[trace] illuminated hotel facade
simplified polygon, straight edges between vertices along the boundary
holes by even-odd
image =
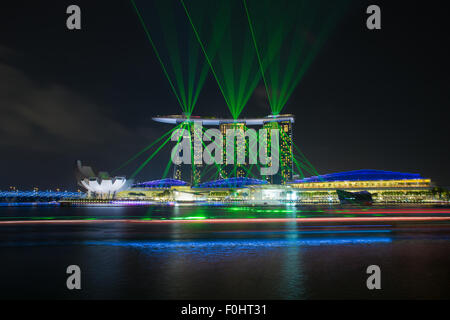
[[[227,134],[228,130],[238,130],[237,134],[237,138],[234,143],[234,153],[233,157],[234,159],[233,164],[228,164],[227,161],[221,166],[220,173],[220,178],[239,177],[245,177],[247,173],[245,169],[244,170],[245,165],[237,164],[237,153],[244,153],[247,159],[248,153],[248,142],[245,138],[244,133],[247,129],[245,122],[234,122],[232,123],[221,123],[219,128],[222,134],[223,140],[223,155],[224,159],[227,159],[227,153],[226,149],[227,141]]]
[[[195,186],[201,182],[201,175],[203,168],[202,159],[202,155],[191,152],[191,164],[173,164],[173,179],[178,180],[189,181],[191,185]],[[188,129],[184,130],[183,133],[182,138],[188,140],[192,145],[196,143],[201,145],[194,146],[200,150],[202,141],[198,139],[194,139],[195,136],[201,136],[203,132],[200,132],[201,128],[198,128],[191,124]]]
[[[272,176],[266,176],[266,180],[270,183],[275,184],[285,184],[293,179],[293,122],[288,119],[277,122],[273,122],[269,121],[263,124],[263,128],[267,130],[268,144],[268,150],[271,150],[271,138],[269,133],[271,129],[279,129],[279,159],[280,165],[279,170],[277,174]]]
[[[291,180],[293,176],[293,125],[295,120],[293,115],[271,115],[264,118],[236,119],[213,118],[192,116],[188,118],[184,115],[154,116],[153,121],[174,125],[178,125],[182,123],[190,123],[190,133],[186,130],[184,134],[188,138],[194,141],[194,123],[199,123],[203,126],[214,126],[219,128],[223,138],[223,155],[225,160],[227,156],[226,151],[227,131],[231,129],[242,129],[244,133],[249,127],[254,126],[268,130],[267,142],[268,155],[270,156],[271,145],[269,129],[279,129],[280,141],[279,158],[280,164],[278,172],[272,176],[267,176],[261,177],[270,183],[279,184],[285,184]],[[249,144],[249,139],[245,137],[235,137],[236,141],[234,145],[234,164],[229,164],[225,161],[224,164],[218,166],[217,177],[221,179],[232,178],[234,177],[239,178],[251,176],[255,177],[259,174],[252,171],[252,166],[237,164],[236,155],[239,152],[243,152],[248,160]],[[206,166],[196,164],[192,165],[181,164],[183,165],[174,165],[173,172],[173,178],[178,180],[189,181],[193,187],[202,182],[202,174]]]

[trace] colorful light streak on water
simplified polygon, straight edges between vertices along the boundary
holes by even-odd
[[[189,223],[218,223],[222,224],[237,223],[273,223],[296,222],[304,223],[313,222],[367,222],[413,222],[450,221],[450,217],[434,217],[427,216],[423,217],[356,217],[334,218],[264,218],[242,219],[203,219],[173,220],[159,220],[115,219],[104,219],[88,218],[73,220],[54,219],[49,217],[40,218],[44,220],[27,220],[5,221],[0,221],[0,224],[38,224],[53,223],[70,224],[93,223],[129,223],[134,224],[138,223],[149,224],[166,224]]]
[[[295,208],[265,207],[177,207],[173,206],[129,207],[13,207],[0,209],[0,251],[2,255],[1,273],[9,275],[1,284],[5,297],[70,298],[70,294],[60,283],[68,263],[78,263],[86,270],[82,298],[190,299],[213,298],[245,299],[370,298],[372,293],[365,289],[365,266],[378,263],[393,282],[384,282],[382,298],[423,298],[449,296],[448,279],[450,228],[450,208],[385,207],[371,208],[333,207],[299,207]],[[38,278],[27,271],[30,267],[37,272]],[[342,285],[346,287],[345,292],[333,290]]]
[[[249,240],[225,240],[203,241],[182,241],[178,242],[168,241],[85,241],[84,245],[111,246],[158,249],[159,250],[176,250],[180,248],[194,248],[199,251],[202,248],[212,248],[235,247],[242,249],[259,247],[268,248],[300,246],[342,245],[355,244],[386,243],[390,243],[392,239],[388,237],[384,237],[376,238],[369,237],[365,238],[335,238],[305,239],[281,239],[269,240],[265,239]]]

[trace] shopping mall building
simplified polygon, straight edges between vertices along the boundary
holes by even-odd
[[[119,193],[118,197],[123,199],[167,201],[214,201],[274,204],[295,202],[307,204],[320,203],[340,203],[336,191],[341,190],[352,192],[366,191],[371,193],[374,203],[434,203],[440,200],[433,192],[433,186],[430,179],[424,178],[419,174],[404,173],[375,170],[358,170],[352,171],[315,176],[293,181],[283,185],[270,184],[265,180],[253,179],[244,177],[223,179],[201,183],[193,188],[183,181],[172,179],[157,180],[136,184],[130,189]]]
[[[321,202],[338,202],[336,191],[337,189],[351,192],[357,192],[366,191],[372,194],[373,202],[435,202],[436,198],[432,191],[433,185],[430,179],[423,177],[419,174],[395,172],[378,170],[357,170],[353,171],[343,172],[310,177],[293,181],[288,184],[299,191],[299,201],[310,203]]]

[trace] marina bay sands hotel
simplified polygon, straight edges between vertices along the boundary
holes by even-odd
[[[287,114],[285,115],[272,115],[262,118],[236,119],[231,119],[191,116],[179,115],[161,116],[153,117],[153,120],[162,123],[170,124],[175,126],[184,123],[198,123],[205,127],[218,127],[223,137],[223,154],[225,159],[226,153],[226,143],[227,131],[231,129],[240,130],[237,132],[243,132],[252,127],[255,129],[265,129],[268,131],[272,129],[279,129],[279,170],[275,175],[260,176],[258,171],[254,165],[230,164],[225,163],[217,166],[206,166],[202,164],[186,165],[187,164],[173,165],[173,179],[185,181],[190,181],[191,185],[195,186],[202,182],[212,167],[216,168],[216,178],[221,179],[247,177],[263,179],[272,184],[284,184],[293,179],[294,166],[293,157],[293,125],[295,120],[293,115]],[[235,140],[235,154],[239,152],[245,152],[246,157],[248,156],[249,146],[249,141],[244,138]],[[194,125],[190,125],[190,130],[185,130],[185,135],[190,135],[189,137],[194,142],[194,135],[200,134],[195,129]],[[270,150],[270,133],[268,132],[267,150]]]
[[[181,149],[180,153],[185,157],[185,150],[189,151],[192,164],[173,164],[173,177],[147,181],[128,181],[123,177],[111,177],[105,172],[96,173],[88,167],[77,164],[77,183],[88,191],[88,201],[116,201],[132,205],[150,203],[236,203],[270,205],[305,203],[311,204],[356,203],[439,203],[448,201],[448,195],[439,191],[431,181],[419,174],[369,169],[362,169],[304,177],[294,175],[294,164],[298,165],[294,157],[293,128],[294,116],[290,115],[267,116],[263,118],[233,119],[173,115],[153,117],[153,120],[183,129],[182,133],[173,131],[183,142],[187,149]],[[215,128],[213,140],[221,139],[224,145],[208,143],[214,153],[222,151],[222,160],[232,157],[225,152],[234,152],[233,157],[245,154],[246,161],[236,164],[224,162],[207,165],[203,161],[192,162],[194,145],[203,142],[196,131]],[[251,139],[249,133],[254,131],[264,134],[266,130],[278,133],[278,146],[267,137],[259,140],[259,148],[270,150],[267,154],[266,160],[262,165],[248,164],[247,157],[256,149],[250,149],[256,139]],[[271,175],[262,175],[262,168],[268,169],[272,163],[272,150],[279,150],[278,168]],[[245,132],[243,137],[237,137],[236,133]],[[229,149],[230,140],[232,136],[233,149]],[[169,137],[167,142],[174,137]]]

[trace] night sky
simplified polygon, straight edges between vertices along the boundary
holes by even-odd
[[[33,187],[75,189],[74,164],[77,158],[101,171],[112,171],[171,127],[153,122],[151,116],[182,113],[129,1],[42,0],[38,1],[1,1],[0,11],[0,190],[13,186],[28,190]],[[444,186],[450,185],[449,117],[450,95],[450,63],[448,11],[444,10],[445,1],[430,1],[418,3],[411,1],[359,1],[355,0],[329,38],[290,98],[283,112],[295,114],[294,140],[318,171],[323,174],[356,169],[375,169],[419,173]],[[196,115],[229,117],[229,112],[212,76],[209,74],[195,110]],[[138,176],[140,181],[160,178],[169,158],[170,148],[166,148]],[[240,117],[266,116],[270,111],[261,96],[262,82]],[[80,5],[82,12],[82,31],[69,31],[66,27],[66,7],[71,4]],[[371,31],[366,28],[366,9],[369,4],[378,4],[382,11],[382,30]],[[145,158],[141,158],[121,173],[129,176]]]

